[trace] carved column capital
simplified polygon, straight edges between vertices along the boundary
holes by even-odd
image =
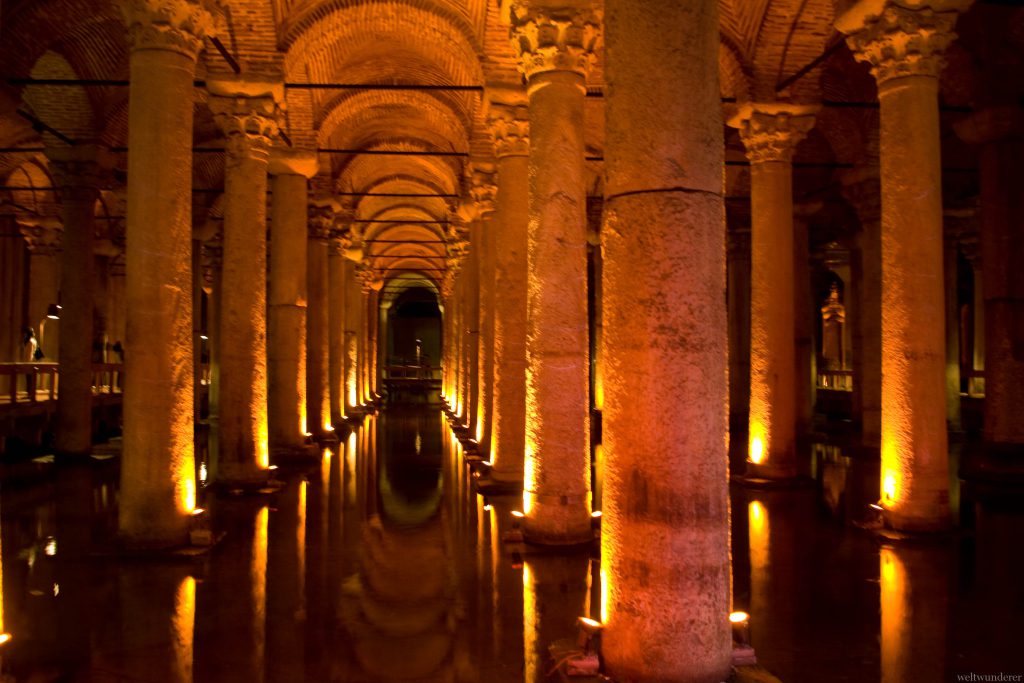
[[[317,152],[310,150],[295,149],[286,147],[274,147],[271,151],[269,161],[268,172],[272,175],[300,175],[309,180],[318,174],[319,164]]]
[[[375,270],[366,263],[361,263],[356,270],[356,276],[359,280],[361,285],[362,291],[367,294],[381,289],[383,285],[383,280],[379,278]]]
[[[509,156],[529,156],[529,112],[525,100],[511,104],[490,100],[487,111],[487,120],[489,129],[494,142],[495,154],[498,158]]]
[[[879,86],[893,79],[908,76],[924,76],[938,78],[945,64],[943,53],[956,36],[953,30],[959,14],[969,8],[974,0],[861,0],[834,21],[836,28],[847,36],[847,43],[857,60],[869,63]]]
[[[26,240],[28,248],[33,255],[44,256],[52,256],[60,251],[62,232],[62,224],[55,218],[41,217],[35,218],[18,219],[18,230]]]
[[[241,156],[256,155],[267,159],[273,142],[279,131],[278,123],[279,107],[284,98],[283,81],[262,81],[247,79],[207,80],[207,87],[210,93],[209,105],[218,126],[225,135],[227,149],[230,156]]]
[[[213,29],[213,3],[203,0],[120,0],[121,13],[128,28],[131,50],[166,50],[180,53],[194,60],[202,48],[202,38]]]
[[[474,169],[471,179],[470,196],[475,204],[476,215],[480,218],[487,219],[495,210],[494,202],[497,192],[497,187],[494,181],[494,172]]]
[[[325,241],[331,237],[336,218],[341,206],[335,200],[328,198],[315,198],[310,200],[307,207],[308,225],[308,232],[310,240]]]
[[[600,12],[578,9],[559,10],[515,4],[511,11],[513,48],[520,57],[520,70],[528,79],[539,73],[554,71],[569,71],[586,76],[595,61],[595,49],[601,37],[602,23]]]
[[[820,107],[813,105],[803,105],[783,103],[747,103],[740,105],[738,112],[727,123],[738,130],[747,152],[747,156],[752,165],[769,162],[791,162],[793,153],[796,147],[815,124],[815,115]]]

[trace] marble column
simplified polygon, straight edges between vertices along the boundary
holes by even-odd
[[[793,270],[794,292],[795,376],[796,433],[797,439],[806,439],[813,431],[816,396],[816,373],[814,336],[815,306],[812,302],[810,268],[809,233],[811,216],[822,209],[820,201],[794,207],[794,257]]]
[[[269,168],[272,178],[270,269],[267,316],[267,365],[269,381],[268,400],[268,419],[270,448],[281,452],[294,454],[304,448],[306,437],[306,355],[307,273],[306,229],[307,219],[307,180],[317,174],[318,162],[314,152],[292,150],[287,148],[274,148],[271,153]]]
[[[308,303],[306,332],[307,364],[306,384],[307,404],[306,431],[319,439],[331,434],[329,384],[328,380],[329,358],[328,258],[329,240],[335,216],[340,207],[334,200],[317,198],[310,203],[308,229]]]
[[[1018,452],[1024,444],[1024,421],[1019,417],[1024,401],[1024,272],[1020,267],[1024,254],[1024,203],[1021,199],[1024,177],[1020,157],[1024,150],[1024,111],[1018,106],[984,108],[957,124],[956,129],[961,139],[980,145],[981,203],[981,253],[983,268],[985,396],[983,438],[988,443],[1015,447]]]
[[[341,422],[345,413],[344,378],[345,340],[345,279],[347,266],[344,251],[342,231],[335,229],[329,246],[328,261],[328,391],[330,399],[330,418],[336,430]],[[343,217],[342,224],[347,224]]]
[[[211,94],[209,102],[217,123],[225,135],[227,155],[225,171],[222,284],[223,292],[220,335],[227,342],[221,346],[221,371],[219,455],[213,480],[227,487],[260,486],[267,481],[269,464],[267,406],[266,301],[266,198],[269,151],[277,130],[278,103],[283,99],[283,83],[243,79],[206,82]]]
[[[48,306],[58,303],[60,271],[59,255],[61,248],[62,226],[59,220],[34,216],[19,223],[19,230],[26,240],[29,252],[29,271],[28,316],[29,324],[35,331],[39,346],[43,351],[45,361],[58,360],[60,320],[47,318]],[[25,361],[30,360],[19,356],[18,360]]]
[[[793,274],[794,240],[792,170],[792,156],[797,145],[813,126],[817,107],[784,103],[749,103],[741,106],[729,124],[739,129],[751,166],[751,374],[747,476],[756,479],[788,479],[797,475],[795,438],[796,422],[794,282]]]
[[[479,327],[478,366],[479,370],[476,408],[476,425],[473,437],[477,441],[479,453],[487,457],[490,450],[494,372],[494,347],[495,269],[494,228],[495,224],[492,218],[494,210],[494,199],[497,189],[493,182],[493,173],[475,170],[471,193],[476,203],[476,209],[480,222],[480,237],[478,245],[479,271]]]
[[[359,367],[358,340],[360,329],[360,312],[362,308],[362,292],[358,275],[359,259],[352,259],[347,253],[346,257],[350,262],[346,264],[345,281],[345,346],[344,373],[345,413],[346,417],[356,417],[361,411],[359,396]]]
[[[948,444],[946,432],[941,173],[938,99],[938,78],[944,62],[942,53],[956,35],[952,32],[960,12],[968,8],[971,0],[933,0],[926,5],[893,0],[861,0],[835,21],[858,61],[868,61],[878,84],[880,106],[882,302],[881,502],[888,523],[901,531],[944,529],[950,525]]]
[[[603,416],[604,481],[601,544],[603,654],[605,673],[617,680],[718,683],[730,675],[732,647],[728,615],[730,604],[729,509],[727,457],[727,331],[724,204],[722,195],[723,129],[719,111],[717,3],[712,0],[658,0],[646,3],[606,0],[606,175],[603,241],[605,402]]]
[[[61,328],[59,382],[54,449],[58,455],[87,456],[92,449],[92,364],[93,294],[95,207],[101,183],[102,165],[111,165],[105,158],[105,150],[90,145],[65,148],[54,148],[47,151],[60,205],[64,228],[61,261]]]
[[[750,294],[751,290],[750,257],[750,229],[745,226],[741,228],[730,229],[727,234],[727,246],[729,370],[730,433],[740,436],[747,430],[750,395]]]
[[[945,304],[946,398],[948,427],[951,432],[962,432],[960,372],[959,356],[960,352],[959,322],[958,252],[955,235],[946,224],[944,232],[944,284]]]
[[[184,543],[187,537],[196,491],[194,455],[193,372],[191,306],[191,217],[192,139],[195,65],[205,31],[213,24],[208,3],[183,0],[124,0],[122,8],[129,31],[131,84],[129,102],[126,278],[125,397],[123,408],[123,443],[118,524],[122,541],[133,546],[164,546]]]
[[[529,143],[529,121],[525,98],[517,91],[498,91],[491,89],[489,93],[488,123],[494,140],[497,165],[496,211],[494,221],[494,291],[502,293],[494,297],[494,328],[492,422],[490,447],[491,479],[514,486],[523,480],[525,425],[525,348],[527,313],[526,305]]]
[[[600,17],[585,10],[555,10],[534,6],[524,10],[513,9],[513,30],[527,84],[531,122],[529,168],[529,213],[527,253],[526,430],[524,473],[524,532],[530,541],[549,544],[569,544],[587,541],[592,535],[590,522],[589,365],[588,361],[586,180],[583,117],[586,82],[600,28]]]
[[[857,372],[854,378],[854,395],[859,401],[858,411],[861,419],[861,445],[875,452],[879,448],[881,436],[882,324],[882,295],[881,188],[876,169],[860,168],[848,173],[843,179],[843,193],[856,212],[861,222],[861,229],[858,237],[860,276],[857,286],[859,294],[855,323],[859,328],[859,343],[854,350]]]
[[[477,416],[475,408],[477,401],[479,378],[478,358],[480,337],[480,325],[479,316],[480,298],[479,281],[481,226],[480,222],[474,219],[469,225],[471,247],[468,253],[463,274],[464,285],[462,299],[464,306],[462,319],[464,327],[462,338],[463,355],[462,408],[462,417],[461,422],[469,431],[470,436],[475,434]]]

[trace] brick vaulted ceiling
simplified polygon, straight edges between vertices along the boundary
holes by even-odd
[[[221,0],[216,35],[246,73],[282,78],[293,84],[487,85],[521,83],[501,6],[510,0]],[[847,168],[877,161],[875,92],[872,78],[842,44],[793,83],[785,83],[840,41],[831,22],[850,0],[720,0],[720,83],[726,110],[734,100],[825,102],[817,127],[796,153],[809,170],[796,170],[796,197],[840,202],[838,176]],[[313,89],[289,87],[282,127],[294,146],[338,150],[466,152],[468,156],[379,156],[322,153],[319,191],[465,195],[472,164],[486,164],[492,155],[480,90]],[[19,109],[73,139],[96,139],[116,147],[127,144],[127,88],[120,85],[34,85],[9,79],[43,78],[125,80],[128,76],[128,45],[115,0],[4,0],[0,22],[0,147],[37,146],[52,136],[27,124]],[[961,21],[963,38],[951,55],[942,90],[944,102],[957,104],[942,117],[946,127],[968,106],[988,99],[980,76],[994,59],[1000,62],[1000,87],[1023,92],[1020,63],[1024,45],[1024,10],[982,0]],[[451,198],[361,198],[355,208],[360,219],[390,221],[368,227],[368,233],[387,237],[388,264],[439,255],[423,249],[439,236],[437,224],[399,222],[444,220],[453,208]],[[197,153],[194,174],[195,224],[201,227],[217,216],[223,171],[222,155]],[[588,155],[600,159],[603,147],[602,61],[600,53],[590,80],[585,119]],[[46,166],[41,154],[0,153],[0,176],[11,186]],[[196,88],[196,146],[215,147],[219,136],[205,102],[205,90]],[[731,164],[725,177],[730,213],[743,218],[743,200],[749,181],[742,165]],[[209,43],[200,59],[198,78],[230,71],[227,63]],[[990,24],[1009,36],[1010,54],[990,55],[984,37]],[[969,168],[975,161],[950,134],[942,151]],[[947,180],[947,191],[967,197],[977,189],[962,178]],[[742,151],[734,132],[727,135],[727,160],[742,160]],[[590,191],[600,195],[602,170],[600,161],[592,161]]]

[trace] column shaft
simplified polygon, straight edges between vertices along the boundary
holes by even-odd
[[[652,3],[607,0],[606,193],[603,230],[604,403],[603,420],[604,473],[601,568],[604,595],[602,651],[607,674],[619,680],[717,683],[727,677],[731,667],[729,523],[727,456],[727,338],[724,204],[722,194],[723,145],[718,86],[718,4],[710,0],[658,0]]]
[[[337,245],[332,245],[328,258],[328,316],[329,322],[328,343],[329,347],[328,354],[329,376],[330,414],[332,424],[337,428],[345,412],[344,379],[345,337],[345,282],[346,260]]]
[[[494,282],[494,222],[488,218],[481,223],[480,240],[480,273],[479,290],[480,294],[479,319],[480,337],[478,351],[479,376],[476,411],[476,426],[474,437],[478,443],[480,452],[485,456],[489,453],[492,416],[492,407],[494,372],[494,307],[495,303]]]
[[[308,240],[308,286],[309,304],[307,314],[307,410],[306,431],[320,438],[330,429],[330,407],[328,389],[328,368],[329,356],[328,333],[329,318],[327,284],[328,276],[328,242],[325,234],[318,233],[315,237],[311,234]]]
[[[542,71],[531,76],[528,85],[531,119],[529,228],[528,233],[526,369],[526,431],[524,484],[525,532],[533,541],[553,543],[572,543],[590,538],[589,370],[586,271],[586,204],[583,127],[584,77],[580,72]]]

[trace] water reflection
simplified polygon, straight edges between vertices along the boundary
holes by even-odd
[[[205,493],[213,530],[224,537],[209,553],[192,559],[130,560],[111,553],[116,517],[116,460],[65,468],[43,467],[33,481],[4,486],[0,499],[0,631],[13,635],[0,649],[0,671],[15,681],[327,682],[416,680],[500,683],[536,683],[549,680],[551,641],[574,637],[576,617],[602,611],[597,566],[587,552],[542,551],[503,542],[522,499],[513,495],[482,497],[475,492],[463,449],[438,413],[423,408],[370,416],[312,467],[278,472],[285,485],[272,496],[214,498]],[[1019,496],[964,490],[963,516],[972,526],[966,533],[921,543],[884,540],[854,526],[878,493],[878,463],[824,443],[809,451],[804,466],[814,485],[788,490],[732,489],[734,607],[751,613],[751,638],[761,663],[787,682],[955,680],[954,673],[1024,672],[1016,617],[1024,607],[1024,583],[1016,578],[1024,561],[1024,513]]]

